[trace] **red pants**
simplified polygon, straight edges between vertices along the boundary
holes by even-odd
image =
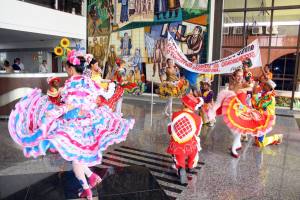
[[[195,167],[196,167],[199,158],[198,151],[196,148],[195,150],[186,152],[186,154],[176,154],[174,155],[177,169],[182,168],[186,168],[186,159],[187,157],[188,161],[187,167],[191,169]]]

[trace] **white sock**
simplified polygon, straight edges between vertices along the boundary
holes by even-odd
[[[116,107],[115,112],[120,113],[121,113],[122,105],[123,97],[121,97],[118,101],[116,105]]]
[[[170,112],[168,113],[172,114],[172,102],[173,98],[171,97],[170,96],[169,103],[169,110]]]
[[[165,106],[165,109],[164,110],[165,114],[168,114],[169,101],[168,100]]]
[[[88,189],[89,187],[89,186],[86,179],[84,171],[84,165],[82,164],[77,163],[73,161],[72,163],[73,169],[74,172],[76,177],[79,181],[83,188],[84,189]]]
[[[167,114],[171,114],[172,112],[172,97],[168,97],[170,98],[168,99],[165,107],[165,113]]]
[[[237,148],[241,147],[241,141],[240,143],[241,134],[237,133],[233,133],[234,138],[232,146],[232,153],[234,154],[238,154],[236,150]]]
[[[89,178],[93,173],[88,166],[84,165],[83,168],[83,170],[86,176]]]

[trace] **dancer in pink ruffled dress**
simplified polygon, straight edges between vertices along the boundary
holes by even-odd
[[[21,146],[26,157],[37,157],[42,155],[46,155],[47,151],[52,150],[56,151],[66,160],[72,162],[74,172],[83,189],[79,192],[79,197],[83,198],[92,199],[92,193],[91,189],[101,182],[101,178],[89,169],[90,166],[101,164],[102,156],[103,152],[112,144],[125,141],[129,130],[133,128],[134,120],[121,118],[121,114],[114,113],[106,106],[97,106],[97,99],[101,91],[98,85],[88,77],[82,75],[84,68],[84,57],[78,57],[76,52],[72,51],[68,55],[66,70],[69,77],[61,91],[61,105],[54,104],[48,99],[47,95],[43,95],[40,89],[35,89],[17,103],[15,109],[11,112],[9,120],[9,132],[14,141]]]

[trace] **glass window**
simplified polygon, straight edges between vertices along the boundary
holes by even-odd
[[[299,5],[299,0],[274,0],[274,6],[286,6]]]
[[[243,45],[244,38],[248,44],[256,39],[258,39],[261,49],[263,63],[267,63],[269,57],[273,74],[273,78],[277,85],[277,90],[293,91],[293,79],[296,72],[295,68],[296,58],[296,51],[300,21],[300,9],[291,9],[273,10],[273,24],[271,28],[271,10],[265,10],[262,8],[272,7],[272,0],[247,0],[247,8],[253,8],[257,11],[247,11],[246,16],[245,33],[243,32],[244,12],[227,12],[223,13],[223,32],[222,57],[225,57],[239,50]],[[243,9],[245,1],[224,0],[224,9]],[[274,6],[300,6],[299,0],[274,0]],[[226,75],[222,75],[221,85],[224,85],[228,81],[228,77]],[[271,49],[270,54],[268,53],[269,41],[271,38]]]
[[[245,3],[243,2],[246,0],[224,0],[224,9],[231,9],[240,8],[244,8],[245,4],[244,6]]]
[[[295,47],[297,46],[298,32],[300,21],[300,9],[290,9],[288,10],[275,10],[274,13],[273,22],[272,35],[272,39],[271,46],[284,46]],[[270,31],[271,28],[268,26],[266,30]]]
[[[258,8],[271,7],[272,5],[272,0],[247,0],[247,8]]]
[[[58,3],[58,10],[60,10],[66,12],[72,13],[74,14],[81,15],[82,9],[81,11],[82,7],[82,0],[59,0]]]
[[[36,5],[52,8],[54,8],[55,2],[55,0],[25,0],[25,2],[31,3]]]
[[[244,13],[242,12],[225,12],[223,15],[223,46],[238,46],[242,47],[243,45],[243,29]]]
[[[246,14],[246,25],[247,29],[246,36],[248,45],[250,43],[256,39],[258,39],[259,43],[259,44],[261,47],[270,45],[269,44],[269,37],[266,30],[266,26],[270,24],[271,19],[270,14],[271,16],[271,11],[269,10],[265,11],[248,11]]]
[[[271,64],[273,76],[273,80],[276,82],[277,86],[277,90],[279,90],[292,91],[293,83],[293,78],[295,73],[296,53],[288,53],[290,54],[281,55],[288,51],[294,51],[296,52],[296,49],[288,49],[290,50],[282,49],[272,49],[271,52],[271,58],[273,58],[276,56],[280,56],[277,58],[275,58]]]
[[[8,55],[4,52],[1,52],[0,55],[0,62],[1,64],[6,60],[7,56]]]

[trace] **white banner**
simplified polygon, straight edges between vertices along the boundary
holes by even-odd
[[[168,32],[168,44],[166,50],[166,54],[167,58],[173,59],[177,65],[183,68],[192,72],[203,74],[222,74],[231,73],[237,69],[241,67],[243,62],[247,62],[251,68],[261,67],[262,65],[260,51],[257,39],[251,43],[247,46],[235,53],[229,56],[219,60],[213,61],[209,63],[199,64],[194,64],[190,61],[187,58],[176,43],[172,36]]]

